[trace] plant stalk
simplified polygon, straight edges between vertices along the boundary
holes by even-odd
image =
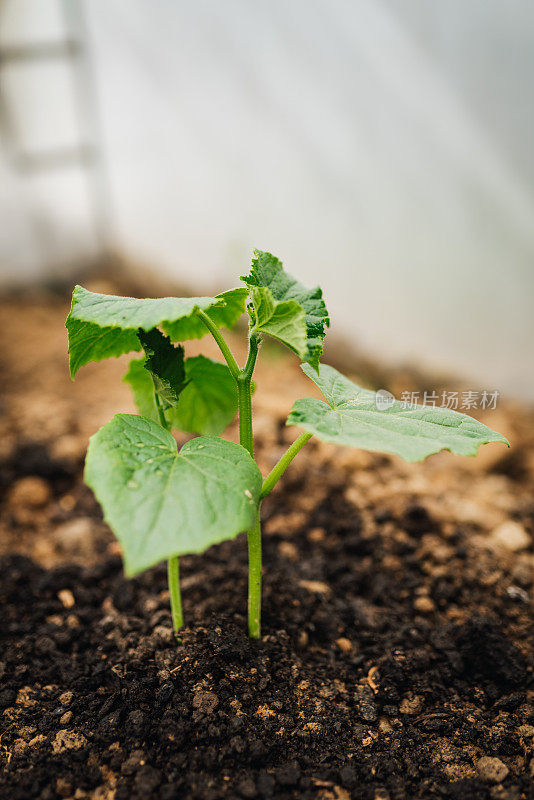
[[[179,574],[179,556],[174,556],[167,560],[167,568],[168,586],[170,598],[171,615],[174,633],[176,634],[184,624]],[[160,423],[165,430],[170,430],[170,426],[166,418],[156,387],[154,385],[154,397]]]
[[[248,619],[249,637],[259,640],[261,633],[261,616],[262,550],[260,512],[258,508],[258,514],[254,526],[247,532],[248,542],[249,567],[248,608]],[[251,390],[251,380],[259,348],[260,337],[253,332],[249,339],[249,350],[246,365],[239,373],[237,378],[240,444],[254,457]]]
[[[254,456],[252,417],[251,390],[251,379],[246,377],[243,373],[240,373],[237,380],[238,400],[239,427],[240,443],[249,453],[253,459]]]
[[[263,498],[269,494],[296,455],[309,440],[313,435],[308,432],[304,432],[296,439],[280,459],[266,478],[263,483],[260,497]]]
[[[184,624],[181,597],[179,573],[179,559],[177,555],[169,559],[167,563],[168,586],[169,590],[172,622],[175,636]]]
[[[169,430],[169,424],[165,416],[164,410],[161,404],[159,396],[155,384],[154,387],[154,398],[160,424],[165,430]]]
[[[238,380],[238,376],[240,371],[237,363],[229,347],[224,338],[215,324],[207,314],[199,308],[196,313],[213,336],[219,347],[227,363],[230,373],[235,380]]]
[[[246,364],[242,371],[243,374],[249,379],[251,379],[255,366],[261,339],[260,334],[252,332],[249,337],[249,349]]]
[[[248,583],[248,620],[249,636],[254,639],[259,639],[261,635],[261,604],[262,582],[262,550],[261,529],[260,512],[258,508],[258,515],[254,527],[248,531],[249,578]]]

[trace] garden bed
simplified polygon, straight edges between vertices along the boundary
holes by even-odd
[[[122,359],[83,369],[74,385],[66,375],[65,305],[58,298],[37,298],[28,303],[11,300],[0,308],[3,320],[1,359],[5,386],[0,423],[1,557],[0,751],[2,795],[16,800],[70,798],[304,798],[380,800],[411,798],[528,798],[534,763],[534,701],[531,614],[534,459],[534,415],[520,406],[502,403],[482,420],[511,438],[512,450],[489,444],[474,461],[440,453],[422,464],[406,464],[393,457],[348,451],[313,442],[301,453],[276,491],[264,503],[264,604],[262,641],[250,642],[246,636],[246,540],[242,537],[181,561],[186,622],[180,646],[173,642],[164,567],[154,569],[134,581],[125,581],[117,548],[81,475],[87,437],[119,410],[132,411],[128,390],[117,378],[126,370]],[[295,397],[315,394],[292,360],[273,351],[278,376],[271,378],[268,357],[258,371],[255,401],[258,457],[265,474],[296,434],[282,424]],[[387,389],[411,388],[424,378],[389,373]]]

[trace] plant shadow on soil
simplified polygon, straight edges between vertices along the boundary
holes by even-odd
[[[534,471],[525,453],[500,455],[480,469],[455,475],[457,462],[435,461],[440,467],[400,466],[397,460],[366,453],[343,457],[337,449],[313,444],[264,504],[263,640],[251,643],[246,636],[246,541],[244,536],[211,549],[206,555],[182,558],[184,604],[187,626],[177,644],[171,630],[164,566],[129,581],[123,577],[121,561],[93,498],[82,482],[84,440],[76,447],[76,415],[65,415],[64,427],[34,441],[16,430],[0,458],[2,556],[0,560],[0,726],[1,796],[15,800],[71,798],[103,800],[255,798],[320,798],[324,800],[401,800],[431,798],[522,800],[529,797],[534,751],[534,703],[529,595],[532,560],[524,541],[513,552],[482,545],[505,518],[532,533]],[[282,415],[259,408],[258,445],[274,461],[287,438]],[[447,506],[446,496],[461,497],[462,481],[469,500],[486,513],[499,486],[502,492],[494,520],[467,521],[464,505]],[[21,394],[7,398],[3,426],[13,428]],[[66,436],[70,445],[58,448],[57,437]]]

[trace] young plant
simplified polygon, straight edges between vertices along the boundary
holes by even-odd
[[[67,320],[71,377],[85,364],[133,351],[145,351],[141,357],[133,359],[124,378],[131,386],[139,415],[119,414],[90,438],[84,477],[103,508],[104,517],[122,545],[126,575],[133,576],[166,559],[172,618],[175,632],[183,625],[179,580],[179,555],[202,552],[213,544],[236,537],[242,531],[248,531],[249,569],[248,614],[249,636],[260,637],[261,579],[262,566],[260,508],[262,499],[270,493],[294,457],[313,435],[327,442],[396,454],[408,461],[417,461],[444,449],[463,455],[476,455],[480,444],[494,441],[509,444],[504,437],[469,416],[448,409],[394,402],[382,411],[375,392],[361,388],[333,368],[319,363],[329,316],[319,288],[309,290],[283,270],[282,263],[268,252],[255,251],[249,274],[241,279],[245,285],[212,297],[139,299],[98,294],[76,286]],[[264,480],[254,460],[252,413],[252,378],[262,337],[271,336],[292,350],[301,360],[304,373],[318,386],[325,399],[297,399],[286,422],[304,429]],[[245,365],[240,369],[220,330],[233,328],[245,310],[249,317],[248,354]],[[183,345],[174,343],[203,337],[209,331],[224,355],[225,364],[200,356],[185,358]],[[240,445],[218,438],[238,412]],[[178,451],[171,429],[200,434]]]

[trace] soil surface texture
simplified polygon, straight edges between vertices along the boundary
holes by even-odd
[[[83,368],[74,384],[67,376],[64,299],[51,295],[0,302],[2,321],[0,358],[4,384],[0,416],[0,797],[12,800],[172,800],[234,798],[330,800],[528,800],[534,797],[534,708],[532,610],[534,507],[534,412],[506,400],[479,418],[511,439],[512,448],[488,444],[474,460],[443,453],[411,466],[394,457],[337,448],[311,440],[262,507],[264,530],[263,638],[253,643],[246,636],[247,553],[245,536],[180,560],[186,624],[179,643],[173,638],[164,565],[131,580],[124,579],[120,552],[82,475],[87,438],[119,411],[133,411],[128,387],[121,382],[128,358]],[[292,359],[266,346],[254,396],[258,461],[265,475],[299,432],[283,425],[295,398],[318,395]],[[445,385],[407,370],[382,372],[332,351],[326,359],[377,388],[440,390]],[[206,338],[187,349],[217,357],[217,351]],[[237,440],[235,424],[226,435]]]

